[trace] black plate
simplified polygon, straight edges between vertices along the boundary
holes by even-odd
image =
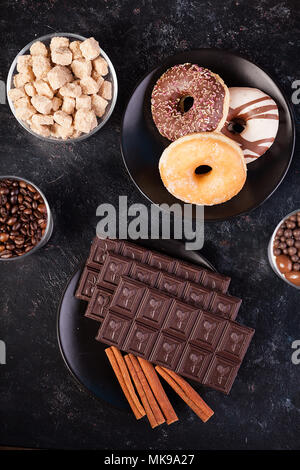
[[[92,320],[84,317],[84,313],[87,307],[87,302],[75,298],[74,294],[81,274],[82,267],[71,278],[63,294],[58,313],[57,322],[57,333],[60,350],[64,360],[69,370],[79,385],[98,398],[120,409],[130,409],[103,350],[108,346],[98,342],[94,339],[97,333],[99,326],[98,322]],[[185,251],[183,244],[177,241],[163,240],[156,240],[154,245],[151,241],[142,244],[149,247],[196,264],[202,265],[215,271],[214,267],[198,252],[189,251]]]
[[[248,166],[248,176],[245,186],[239,194],[229,201],[223,204],[205,208],[205,220],[224,220],[247,212],[259,206],[274,192],[282,181],[289,167],[293,155],[295,135],[295,130],[292,112],[288,102],[279,88],[270,76],[255,64],[233,53],[216,49],[201,49],[193,51],[184,52],[168,58],[161,66],[153,70],[142,79],[135,89],[129,101],[123,117],[121,139],[121,147],[124,163],[132,179],[142,193],[154,204],[163,204],[183,203],[171,195],[165,188],[161,180],[158,169],[159,159],[163,151],[171,142],[160,135],[152,119],[150,101],[153,87],[159,77],[170,67],[177,64],[188,62],[195,63],[208,68],[220,75],[229,87],[235,86],[259,88],[271,96],[277,103],[279,110],[279,128],[275,142],[266,153]]]

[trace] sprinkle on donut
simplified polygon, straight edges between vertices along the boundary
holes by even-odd
[[[173,67],[167,70],[158,80],[153,89],[151,100],[151,107],[153,119],[161,135],[172,141],[190,133],[220,130],[223,126],[228,113],[229,103],[229,93],[226,86],[220,77],[209,70],[195,64],[185,63]],[[185,101],[188,97],[191,106],[187,111],[185,108]]]

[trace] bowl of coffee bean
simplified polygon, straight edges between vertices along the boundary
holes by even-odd
[[[22,258],[32,254],[47,243],[51,236],[53,228],[53,221],[49,205],[44,195],[34,184],[23,178],[12,176],[0,176],[0,261],[10,261]]]
[[[271,238],[268,249],[268,255],[271,266],[278,276],[290,285],[300,290],[300,208],[287,215],[276,227]]]

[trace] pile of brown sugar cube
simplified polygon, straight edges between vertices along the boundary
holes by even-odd
[[[18,56],[17,61],[17,73],[13,78],[14,87],[9,92],[9,96],[13,102],[17,117],[28,124],[32,131],[44,137],[52,137],[61,139],[76,138],[82,134],[91,132],[98,124],[97,117],[101,118],[104,114],[109,101],[112,97],[112,85],[110,81],[104,78],[108,75],[109,70],[107,62],[101,55],[99,44],[93,37],[80,41],[76,40],[71,42],[67,37],[52,37],[49,48],[43,43],[37,40],[30,48],[30,54]]]

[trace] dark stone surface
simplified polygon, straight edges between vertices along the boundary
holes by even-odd
[[[146,422],[136,423],[133,417],[102,404],[80,391],[67,371],[60,355],[56,337],[56,314],[62,292],[69,277],[87,253],[89,244],[95,232],[97,206],[103,202],[116,203],[119,194],[129,195],[129,202],[146,202],[131,182],[122,163],[119,147],[120,122],[125,104],[138,79],[170,54],[191,48],[215,46],[240,52],[272,74],[290,98],[292,81],[300,79],[299,62],[299,6],[297,1],[245,0],[235,1],[157,0],[147,1],[97,0],[51,1],[22,0],[17,2],[5,1],[1,3],[1,29],[3,39],[0,56],[0,79],[5,80],[11,62],[19,50],[33,38],[55,31],[67,31],[97,38],[116,66],[120,87],[117,106],[109,122],[100,133],[79,144],[46,144],[30,135],[18,125],[7,105],[1,105],[1,143],[0,174],[14,174],[29,178],[44,191],[53,210],[55,226],[53,237],[45,249],[17,264],[1,264],[0,337],[7,344],[7,364],[0,366],[0,444],[55,448],[198,449],[299,449],[300,387],[300,367],[291,363],[291,343],[300,338],[299,315],[299,292],[283,283],[272,271],[267,261],[267,244],[275,225],[284,215],[300,206],[299,173],[299,145],[287,176],[277,192],[261,207],[250,214],[227,222],[206,225],[204,254],[222,271],[233,277],[231,293],[244,299],[238,320],[256,328],[256,335],[229,397],[206,389],[202,394],[215,411],[215,417],[204,425],[184,405],[178,404],[180,423],[152,431]],[[299,105],[293,108],[300,121]]]

